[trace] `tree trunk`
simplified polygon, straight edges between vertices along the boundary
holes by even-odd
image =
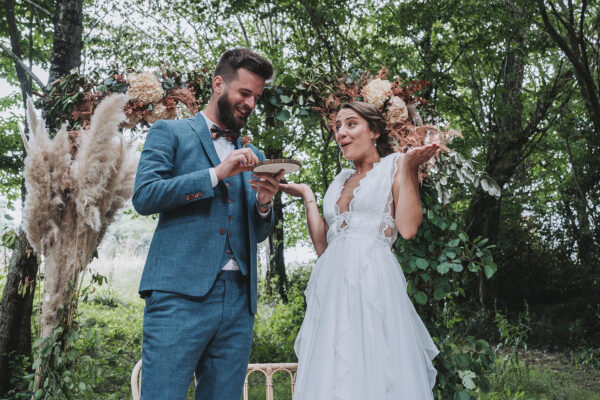
[[[267,286],[268,293],[271,294],[271,281],[275,276],[277,279],[277,290],[285,304],[287,301],[287,293],[288,281],[285,267],[284,246],[283,213],[283,206],[280,192],[278,192],[274,198],[272,211],[274,215],[275,224],[268,237],[269,245],[269,261],[266,274]],[[266,159],[273,159],[282,158],[282,149],[266,149],[265,152]]]
[[[19,228],[16,245],[8,270],[7,281],[0,305],[0,394],[7,393],[11,388],[12,374],[21,372],[18,368],[9,368],[10,359],[18,360],[25,356],[31,356],[31,316],[38,266],[36,257],[27,241],[24,232]],[[49,77],[50,83],[79,66],[81,62],[82,40],[82,23],[83,19],[82,0],[62,0],[56,2],[56,13],[54,17],[54,30],[53,53]],[[20,35],[14,12],[15,0],[7,0],[5,4],[12,51],[22,61],[22,52],[20,48]],[[26,72],[19,63],[14,61],[25,105],[26,96],[31,94],[31,82]],[[25,190],[22,185],[22,198],[25,198]],[[28,290],[22,290],[26,286]]]
[[[281,194],[279,191],[273,200],[273,208],[272,212],[274,213],[275,225],[269,236],[269,249],[270,251],[269,266],[267,273],[267,279],[269,289],[271,277],[277,277],[277,288],[281,298],[285,304],[288,301],[287,295],[288,281],[285,267],[284,248],[283,212],[283,207],[281,199]]]
[[[526,55],[524,51],[525,32],[521,31],[520,34],[516,34],[504,58],[502,68],[504,73],[499,84],[498,99],[494,111],[497,123],[496,139],[492,142],[488,152],[486,171],[501,187],[510,180],[519,162],[522,158],[526,142],[520,139],[527,134],[523,132],[522,121],[523,106],[521,96],[524,74],[524,63]],[[481,236],[490,239],[491,243],[496,243],[499,229],[501,199],[497,199],[487,194],[481,188],[476,192],[467,212],[467,232],[472,239]],[[488,289],[484,272],[480,271],[478,285],[478,295],[480,304],[484,309],[491,304],[488,294]]]
[[[71,70],[80,66],[81,62],[82,38],[82,25],[83,15],[82,8],[83,0],[63,0],[56,3],[56,10],[54,18],[54,27],[53,46],[52,61],[49,73],[49,84],[63,76],[69,74]]]
[[[8,268],[7,282],[3,292],[2,301],[0,305],[0,395],[10,391],[12,374],[22,372],[22,358],[31,356],[31,317],[38,265],[36,256],[29,244],[23,231],[19,229],[15,247]]]
[[[591,267],[595,261],[595,255],[597,251],[592,226],[590,226],[590,219],[594,225],[594,215],[593,210],[588,207],[587,198],[588,187],[582,185],[578,177],[578,173],[568,137],[567,133],[563,131],[563,136],[565,140],[566,147],[572,172],[569,186],[573,188],[571,193],[565,193],[572,196],[573,200],[573,204],[576,211],[578,229],[573,231],[575,234],[575,238],[578,244],[577,249],[579,259],[584,266]]]

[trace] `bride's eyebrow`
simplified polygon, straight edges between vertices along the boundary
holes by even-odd
[[[351,119],[357,120],[357,117],[355,116],[350,116],[343,119],[344,121],[353,120]],[[339,119],[336,119],[336,123],[341,122],[343,121]]]

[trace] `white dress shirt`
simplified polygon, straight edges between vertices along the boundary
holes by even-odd
[[[221,162],[232,152],[235,148],[234,144],[224,137],[220,137],[212,140],[215,147],[216,152]],[[221,270],[239,270],[239,267],[235,259],[231,258],[225,265]],[[212,187],[215,187],[218,183],[218,179],[214,168],[210,168],[209,171]],[[201,113],[205,120],[209,131],[215,123],[210,120],[202,111]],[[265,212],[261,212],[259,209],[258,211],[261,217],[265,218],[269,215],[270,211]]]

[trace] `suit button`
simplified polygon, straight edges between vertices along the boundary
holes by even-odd
[[[223,197],[222,199],[221,197],[221,201],[224,203],[228,202],[227,201],[227,198]]]
[[[188,195],[186,195],[185,198],[186,200],[190,200],[190,196]]]
[[[227,249],[226,252],[227,254],[231,254],[233,252],[229,249]]]
[[[230,215],[228,217],[229,220],[232,220],[233,217]]]
[[[225,234],[225,229],[224,228],[220,228],[219,231],[220,234]]]
[[[232,237],[232,233],[229,233],[229,237]]]

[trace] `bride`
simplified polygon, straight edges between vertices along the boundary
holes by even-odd
[[[335,139],[346,159],[353,162],[355,170],[346,169],[335,177],[323,200],[324,219],[320,217],[314,194],[307,184],[280,184],[281,191],[305,200],[309,234],[319,257],[313,269],[306,291],[307,311],[295,343],[295,350],[298,357],[298,371],[293,400],[393,400],[403,399],[410,400],[433,399],[432,390],[437,375],[431,361],[439,352],[407,295],[405,277],[391,248],[399,232],[404,239],[411,239],[422,222],[422,209],[419,197],[417,174],[418,167],[435,155],[439,148],[436,143],[413,149],[404,154],[393,152],[387,136],[385,119],[375,106],[360,101],[342,105],[335,122],[336,132]]]

